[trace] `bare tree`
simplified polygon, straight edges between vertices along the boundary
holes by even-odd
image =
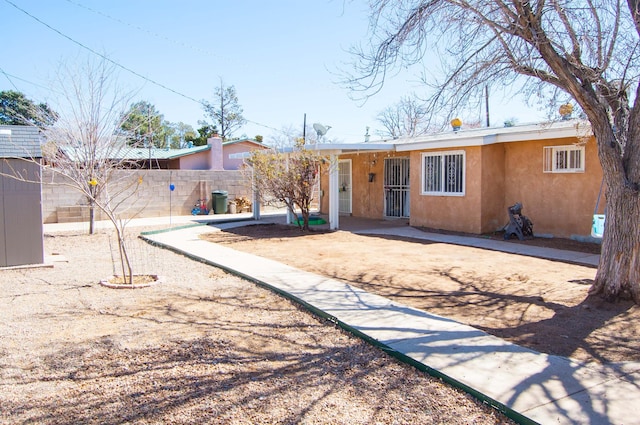
[[[454,110],[478,100],[487,84],[510,86],[530,97],[535,94],[556,107],[572,98],[586,116],[596,139],[606,187],[607,213],[600,264],[591,292],[610,300],[630,298],[640,305],[640,150],[640,86],[639,81],[640,5],[638,0],[512,0],[508,1],[424,0],[376,0],[371,7],[372,45],[370,49],[355,48],[355,72],[348,76],[350,86],[370,96],[384,84],[385,77],[395,66],[408,66],[439,57],[444,71],[444,78],[432,84],[435,94],[430,98],[429,111]]]
[[[412,137],[428,133],[428,127],[426,124],[426,119],[428,115],[428,111],[421,101],[414,96],[405,96],[400,101],[393,105],[386,108],[377,115],[376,120],[383,126],[385,130],[380,132],[381,137],[389,137],[395,139],[401,137]]]
[[[251,178],[253,182],[254,190],[260,194],[261,200],[264,204],[269,204],[275,201],[284,203],[291,214],[296,215],[296,209],[300,210],[302,221],[296,220],[302,231],[310,231],[309,220],[311,207],[314,199],[315,189],[319,181],[321,165],[323,158],[320,154],[305,147],[300,138],[295,147],[289,149],[253,150],[247,162],[251,168]]]
[[[122,92],[117,85],[114,72],[115,68],[106,61],[96,62],[89,61],[82,67],[62,65],[55,81],[56,91],[60,94],[57,107],[59,117],[55,125],[45,130],[47,142],[43,149],[44,161],[41,165],[42,176],[50,176],[43,184],[67,185],[80,193],[86,198],[89,207],[90,225],[89,233],[93,233],[96,207],[113,223],[117,235],[120,264],[124,281],[133,284],[133,269],[125,246],[125,231],[128,221],[122,218],[126,211],[135,208],[136,193],[142,178],[132,173],[122,173],[118,171],[137,167],[135,163],[128,159],[127,151],[132,150],[120,128],[127,117],[126,113],[133,94]],[[13,169],[10,177],[24,180],[29,178]],[[39,158],[25,159],[40,164]]]

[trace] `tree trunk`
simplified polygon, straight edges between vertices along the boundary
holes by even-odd
[[[302,208],[301,211],[302,219],[303,221],[302,226],[302,230],[305,231],[310,231],[309,220],[310,214],[309,209]]]
[[[126,247],[124,236],[120,229],[116,227],[116,231],[118,240],[119,256],[123,279],[123,281],[131,285],[135,284],[134,283],[133,276],[133,270],[131,265]]]
[[[640,224],[637,219],[640,215],[640,198],[637,191],[620,185],[615,185],[607,188],[607,205],[605,227],[602,243],[600,261],[594,284],[593,284],[588,293],[600,295],[609,302],[621,299],[632,299],[636,304],[640,304]]]
[[[89,204],[89,234],[94,234],[95,228],[95,206],[94,202],[90,201]]]

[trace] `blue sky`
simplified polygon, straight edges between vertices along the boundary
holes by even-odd
[[[375,118],[380,111],[398,101],[402,96],[423,90],[417,82],[419,69],[410,69],[390,79],[381,92],[363,104],[350,98],[347,90],[338,84],[340,70],[351,59],[347,51],[351,45],[368,42],[368,8],[366,0],[108,0],[0,0],[0,37],[4,44],[0,56],[0,90],[19,90],[35,101],[46,101],[55,106],[55,94],[47,89],[52,72],[62,62],[84,61],[90,53],[68,38],[101,53],[105,53],[114,61],[172,90],[167,90],[126,71],[119,70],[119,81],[132,89],[140,89],[137,99],[151,102],[171,122],[181,121],[198,128],[198,121],[205,118],[201,105],[193,100],[212,100],[214,89],[221,79],[228,85],[234,85],[248,123],[233,135],[264,135],[266,142],[284,128],[301,127],[306,112],[308,125],[317,122],[332,126],[326,138],[339,142],[361,142],[368,125],[373,136],[380,127]],[[504,105],[504,98],[495,97],[491,104],[492,122],[497,124],[513,116],[521,122],[529,122],[531,113],[522,105]],[[66,38],[37,21],[34,17],[61,32]],[[32,17],[17,9],[11,3],[28,12]],[[476,118],[485,113],[478,111]]]

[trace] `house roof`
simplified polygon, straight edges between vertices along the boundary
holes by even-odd
[[[323,144],[311,145],[312,148],[323,152],[336,154],[345,153],[385,151],[392,151],[403,152],[415,150],[477,146],[504,143],[588,136],[592,135],[590,126],[587,122],[580,120],[571,120],[549,123],[529,124],[525,125],[508,127],[493,127],[444,132],[430,135],[376,141],[370,142]]]
[[[253,144],[259,147],[261,147],[267,149],[270,147],[262,143],[252,139],[239,139],[237,140],[227,141],[222,143],[222,146],[226,146],[234,144],[244,143],[248,143]]]
[[[42,133],[39,128],[33,126],[9,125],[0,125],[0,158],[38,158],[42,156],[41,149],[41,144],[44,138]]]
[[[393,151],[402,152],[427,149],[450,148],[488,145],[492,144],[564,138],[571,137],[582,137],[592,135],[590,126],[587,121],[577,120],[571,120],[549,123],[531,124],[508,127],[493,127],[444,132],[431,135],[368,142],[346,143],[323,143],[308,145],[307,148],[329,154],[344,154],[362,152],[378,152]],[[229,155],[234,158],[248,158],[248,153]],[[291,152],[296,149],[288,147],[277,149],[282,152]]]
[[[506,143],[536,140],[543,140],[573,137],[580,137],[593,135],[589,123],[581,120],[570,120],[550,123],[531,124],[519,126],[505,127],[493,127],[444,132],[432,135],[397,139],[392,141],[396,151],[406,151],[428,149],[479,146],[501,143]]]
[[[211,145],[205,145],[188,148],[176,149],[160,148],[132,147],[112,148],[107,155],[109,159],[122,160],[131,160],[135,161],[146,160],[170,160],[194,154],[200,152],[211,150]],[[82,151],[69,146],[61,147],[61,148],[70,160],[80,160],[83,155]]]
[[[211,145],[205,145],[203,146],[198,146],[190,148],[173,149],[165,148],[153,148],[149,149],[144,147],[123,149],[118,152],[118,159],[147,160],[145,159],[160,160],[168,160],[190,155],[200,152],[211,150]]]

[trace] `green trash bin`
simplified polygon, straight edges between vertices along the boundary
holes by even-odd
[[[228,206],[227,207],[228,192],[223,190],[217,190],[212,192],[212,206],[214,210],[214,214],[226,214]]]

